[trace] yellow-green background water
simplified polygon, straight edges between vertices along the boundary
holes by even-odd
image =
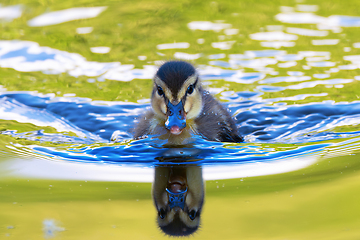
[[[359,191],[360,184],[358,155],[320,160],[317,164],[305,169],[289,173],[260,177],[211,181],[206,181],[206,194],[201,229],[190,238],[199,239],[358,239],[360,235],[359,226],[360,222]],[[161,239],[166,238],[156,225],[156,212],[151,199],[151,183],[131,183],[105,182],[8,179],[1,181],[0,222],[2,237],[6,236],[10,239],[43,239],[42,223],[44,219],[55,219],[58,225],[66,229],[56,234],[55,239]]]
[[[208,42],[218,42],[218,33],[211,31],[191,31],[186,24],[192,21],[223,20],[239,30],[235,38],[237,42],[227,53],[242,53],[247,50],[261,49],[259,42],[249,38],[250,34],[258,32],[267,25],[297,26],[279,23],[274,17],[279,11],[280,6],[295,6],[299,4],[314,4],[319,6],[318,16],[341,15],[360,16],[360,1],[323,0],[298,2],[294,1],[240,1],[38,1],[1,1],[2,6],[22,4],[24,9],[21,18],[1,22],[0,40],[28,40],[63,51],[79,53],[89,61],[130,63],[140,68],[145,64],[138,56],[146,55],[149,62],[173,58],[176,49],[161,51],[165,56],[157,55],[156,45],[163,43],[188,42],[193,46],[186,53],[201,53],[205,56],[225,51],[212,48],[209,44],[197,44],[196,39],[203,38]],[[294,172],[265,176],[237,179],[207,181],[205,202],[200,230],[189,238],[200,239],[360,239],[360,201],[359,150],[355,148],[350,151],[339,152],[339,157],[327,158],[332,155],[331,149],[312,166]],[[43,220],[52,219],[63,231],[56,232],[53,239],[168,239],[156,226],[156,212],[152,202],[150,183],[109,182],[33,179],[17,177],[0,178],[0,239],[44,239]],[[74,93],[78,96],[98,100],[135,102],[139,99],[148,98],[152,81],[135,79],[129,82],[109,81],[89,83],[87,77],[81,76],[77,78],[64,74],[49,75],[39,72],[20,72],[10,68],[0,68],[0,85],[8,91],[37,91],[43,93],[54,93],[58,96],[68,93]],[[328,88],[322,85],[310,88],[277,92],[264,92],[263,99],[291,96],[302,93],[311,94],[326,92],[326,96],[314,96],[298,100],[297,104],[333,100],[337,102],[359,100],[360,81],[354,81],[341,88]],[[28,27],[27,21],[47,11],[54,11],[74,7],[87,7],[108,5],[108,9],[95,18],[81,20],[43,27]],[[287,48],[288,53],[296,53],[301,50],[331,51],[331,61],[346,65],[344,49],[359,41],[359,28],[344,28],[340,34],[330,33],[327,38],[341,38],[337,46],[311,46],[311,37],[299,36],[295,47]],[[28,146],[34,142],[0,134],[0,163],[23,156],[12,154],[6,146],[13,142]],[[47,133],[57,132],[52,128],[0,119],[0,131],[15,130],[22,132],[44,129]],[[251,91],[257,84],[240,84],[218,80],[210,82],[210,87],[224,87],[228,90],[239,91]],[[331,78],[352,78],[360,73],[360,69],[339,71],[333,74]],[[94,54],[89,49],[93,46],[107,46],[112,48],[108,54]],[[91,34],[84,35],[76,34],[76,28],[89,26],[95,28]],[[333,131],[354,131],[358,129],[359,123],[334,129]],[[304,60],[290,71],[303,71]],[[207,64],[208,58],[202,57],[195,61],[196,64]],[[323,73],[323,69],[313,68],[307,74]],[[352,48],[350,55],[359,54],[360,49]],[[285,74],[289,69],[278,68],[279,74]],[[301,24],[305,28],[315,28],[310,24]],[[273,86],[285,86],[290,83],[278,83]],[[61,145],[45,142],[44,146]],[[289,105],[295,102],[285,100]],[[282,145],[274,143],[274,148]]]

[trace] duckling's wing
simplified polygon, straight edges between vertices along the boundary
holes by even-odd
[[[151,121],[152,121],[154,117],[154,113],[150,110],[145,113],[145,114],[141,116],[138,122],[133,130],[134,135],[134,139],[138,139],[147,135],[150,134]]]
[[[213,141],[228,142],[241,142],[244,140],[238,132],[237,128],[234,121],[228,111],[216,100],[208,93],[204,91],[203,98],[203,108],[202,112],[199,117],[195,119],[196,127],[198,133],[209,140]]]

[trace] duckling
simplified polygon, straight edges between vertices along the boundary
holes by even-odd
[[[154,203],[157,213],[157,223],[161,230],[166,234],[172,236],[185,236],[190,235],[197,231],[200,225],[200,221],[203,203],[205,194],[204,189],[204,182],[202,176],[202,170],[200,166],[191,165],[181,166],[168,165],[164,166],[159,166],[155,167],[155,176],[152,188],[152,192]]]
[[[204,138],[211,141],[228,142],[242,142],[243,138],[239,134],[234,121],[227,110],[212,96],[202,88],[199,76],[193,65],[184,61],[167,61],[158,70],[153,79],[153,88],[151,98],[151,107],[153,108],[143,115],[135,128],[134,138],[137,139],[150,134],[158,134],[160,139],[168,139],[168,143],[176,145],[186,144],[189,138],[194,134],[200,135]]]

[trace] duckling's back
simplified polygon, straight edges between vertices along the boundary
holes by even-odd
[[[242,142],[243,139],[238,132],[237,128],[233,119],[225,108],[207,92],[204,91],[202,96],[203,98],[203,108],[202,112],[195,120],[196,128],[198,133],[208,140],[224,142]]]

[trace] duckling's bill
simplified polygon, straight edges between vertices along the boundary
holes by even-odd
[[[186,127],[186,116],[183,105],[182,101],[175,105],[173,104],[169,101],[167,105],[167,119],[165,123],[165,127],[169,130],[171,134],[177,135],[181,134],[182,130]]]

